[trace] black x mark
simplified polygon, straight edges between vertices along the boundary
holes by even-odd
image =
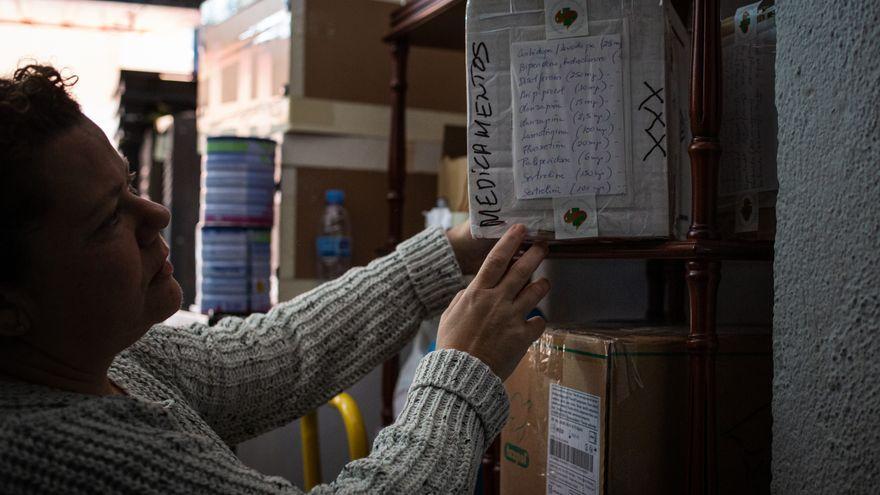
[[[663,89],[662,87],[656,90],[652,87],[645,81],[642,83],[647,87],[651,94],[642,101],[637,109],[641,110],[644,104],[650,100],[655,97],[661,102],[659,103],[665,103],[660,94]]]
[[[645,129],[646,132],[651,130],[654,124],[659,121],[661,125],[665,128],[665,123],[662,118],[663,112],[658,113],[654,111],[649,107],[645,107],[644,109],[654,115],[654,120],[652,121],[647,129]]]
[[[654,137],[654,135],[649,131],[645,132],[650,136],[654,143],[654,144],[651,148],[642,159],[643,163],[651,154],[655,149],[659,149],[665,158],[666,156],[666,152],[662,145],[662,141],[666,136],[665,134],[658,139]]]

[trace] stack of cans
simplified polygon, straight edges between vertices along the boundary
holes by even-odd
[[[270,294],[270,244],[273,210],[275,155],[276,142],[267,139],[231,137],[213,137],[207,139],[207,152],[202,175],[202,213],[197,235],[198,290],[197,303],[202,313],[248,313],[268,310],[271,305]]]

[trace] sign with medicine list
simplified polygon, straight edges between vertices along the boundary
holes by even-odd
[[[513,155],[516,196],[520,199],[557,198],[598,194],[623,194],[627,193],[624,119],[623,115],[621,41],[618,33],[596,36],[517,43],[511,44],[511,63],[514,146]]]

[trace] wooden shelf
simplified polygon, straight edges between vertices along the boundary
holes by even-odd
[[[773,244],[768,241],[693,240],[682,241],[658,239],[643,240],[625,239],[601,239],[591,243],[556,241],[550,242],[550,258],[563,259],[658,259],[681,260],[762,260],[769,261],[773,259]]]
[[[465,44],[464,24],[466,0],[414,0],[392,13],[390,30],[383,40],[387,42],[404,39],[412,46],[418,46],[459,50],[464,50]]]
[[[651,299],[661,305],[667,300],[670,315],[679,312],[669,321],[685,321],[683,313],[685,290],[689,299],[688,336],[689,362],[688,385],[689,416],[682,419],[690,425],[686,441],[688,452],[687,464],[683,467],[688,495],[715,495],[718,491],[716,443],[715,378],[715,352],[718,342],[716,331],[716,303],[722,260],[773,260],[773,241],[719,240],[716,218],[718,194],[717,190],[721,144],[719,139],[721,103],[721,57],[719,0],[670,0],[680,16],[691,20],[692,50],[690,88],[690,127],[692,138],[688,150],[691,161],[692,199],[688,240],[603,238],[593,241],[550,241],[550,257],[560,259],[643,259],[660,261],[648,264],[649,282],[657,296]],[[409,47],[419,46],[465,50],[465,0],[412,0],[392,14],[389,33],[383,38],[389,45],[392,57],[391,92],[391,125],[389,149],[389,248],[401,241],[402,194],[406,173],[406,69]],[[383,366],[383,419],[387,424],[392,420],[391,405],[399,361],[394,357]],[[483,460],[484,494],[498,494],[499,450],[497,440]],[[686,261],[683,271],[680,261]]]

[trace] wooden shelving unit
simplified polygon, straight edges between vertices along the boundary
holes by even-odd
[[[410,46],[420,46],[464,51],[465,43],[464,21],[466,0],[415,0],[393,12],[391,18],[391,29],[383,40],[390,45],[392,59],[391,90],[391,127],[389,143],[389,163],[388,167],[389,189],[387,195],[389,206],[389,231],[384,251],[389,252],[402,240],[404,188],[406,172],[406,120],[407,62]],[[393,396],[399,370],[399,357],[395,356],[383,364],[382,387],[382,421],[386,426],[393,421]]]
[[[723,260],[773,260],[772,242],[722,240],[716,228],[717,185],[721,146],[719,138],[721,103],[721,24],[718,0],[676,0],[673,4],[691,13],[693,51],[690,84],[690,121],[693,138],[689,147],[692,183],[691,224],[685,240],[602,239],[589,242],[551,242],[551,257],[575,259],[626,259],[671,260],[670,266],[679,268],[683,264],[689,299],[689,373],[688,392],[689,418],[688,459],[686,468],[686,482],[689,495],[717,493],[717,465],[715,441],[715,354],[718,343],[716,333],[716,306],[721,264]],[[409,46],[423,46],[461,50],[465,49],[465,0],[416,0],[392,13],[390,31],[384,39],[390,46],[393,61],[391,83],[392,126],[389,159],[389,248],[401,240],[401,220],[405,174],[405,118],[406,66]],[[386,363],[383,381],[383,420],[392,421],[390,405],[397,374],[397,360]],[[491,449],[484,461],[485,493],[497,493],[497,453],[493,460]],[[653,269],[661,277],[665,270]]]

